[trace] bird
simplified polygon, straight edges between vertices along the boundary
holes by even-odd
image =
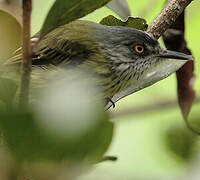
[[[44,77],[46,72],[57,69],[58,70],[66,70],[76,68],[83,69],[98,77],[98,86],[102,88],[105,104],[105,108],[108,109],[115,104],[118,100],[155,83],[165,78],[176,71],[188,61],[193,59],[192,56],[178,52],[166,50],[166,49],[160,46],[159,42],[144,31],[132,28],[119,26],[106,26],[94,22],[82,20],[76,20],[71,23],[60,26],[56,28],[41,38],[39,33],[31,38],[32,54],[32,74],[39,74],[36,81],[38,81]],[[22,61],[22,50],[20,47],[6,63],[7,64],[20,64]],[[39,68],[42,73],[38,73]]]

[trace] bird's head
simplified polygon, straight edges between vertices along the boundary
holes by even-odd
[[[176,71],[188,61],[193,59],[192,56],[184,54],[179,52],[171,51],[165,49],[161,47],[158,41],[150,37],[146,32],[131,28],[126,27],[112,26],[104,26],[95,24],[93,30],[95,33],[101,48],[105,52],[108,59],[113,62],[114,73],[122,80],[123,79],[126,81],[130,81],[127,87],[113,96],[111,99],[114,103],[123,97],[151,85],[160,80],[165,78],[171,74]]]

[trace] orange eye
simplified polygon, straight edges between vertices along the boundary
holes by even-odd
[[[134,48],[135,51],[140,54],[144,52],[144,47],[141,45],[135,45]]]

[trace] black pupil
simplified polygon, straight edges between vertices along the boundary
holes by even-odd
[[[142,51],[143,49],[143,47],[139,46],[137,48],[138,51]]]

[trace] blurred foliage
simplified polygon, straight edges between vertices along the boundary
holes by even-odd
[[[13,52],[15,50],[21,45],[22,30],[20,25],[15,18],[6,12],[0,10],[0,23],[1,21],[0,28],[0,37],[1,41],[0,46],[0,64],[2,64]]]
[[[10,112],[0,112],[0,123],[1,131],[3,135],[5,142],[4,142],[17,160],[17,161],[22,162],[27,161],[31,162],[44,161],[61,161],[61,162],[66,160],[71,161],[78,161],[79,163],[84,160],[95,162],[100,161],[111,140],[113,128],[113,124],[111,122],[107,122],[105,116],[102,116],[103,119],[101,123],[94,127],[90,130],[80,137],[69,138],[67,135],[63,140],[55,136],[54,137],[42,131],[34,117],[32,113]]]
[[[15,17],[20,24],[22,24],[22,18],[21,13],[22,15],[22,10],[21,6],[22,4],[21,0],[1,0],[0,3],[0,9],[4,10],[5,11]]]
[[[103,98],[96,95],[98,90],[86,73],[79,71],[73,71],[68,74],[60,72],[59,75],[51,74],[51,72],[44,74],[47,81],[36,90],[30,97],[32,103],[26,112],[16,108],[13,102],[17,87],[15,81],[3,77],[10,73],[6,72],[0,79],[0,94],[1,100],[8,106],[0,109],[0,116],[1,148],[6,149],[9,156],[15,162],[8,166],[8,170],[12,176],[19,176],[24,173],[24,169],[30,167],[27,173],[39,179],[46,179],[51,174],[49,179],[55,179],[61,174],[63,167],[67,173],[64,177],[68,177],[71,167],[76,165],[86,169],[92,164],[100,162],[104,159],[104,154],[107,150],[112,140],[114,128],[114,124],[109,121],[109,117],[107,113],[104,109],[103,100],[96,101]],[[52,175],[50,168],[57,169]],[[11,74],[16,75],[13,71]],[[76,173],[72,177],[77,176]]]
[[[60,25],[66,24],[72,21],[82,17],[103,6],[111,0],[75,0],[71,1],[61,0],[56,0],[48,14],[41,30],[41,36],[45,35],[47,33]]]
[[[146,30],[147,30],[148,25],[146,24],[146,20],[141,18],[137,18],[129,17],[126,21],[122,21],[118,19],[111,15],[110,15],[106,17],[101,20],[100,23],[101,24],[109,26],[124,26],[134,28],[145,31]]]
[[[12,79],[4,78],[0,77],[0,85],[1,83],[0,92],[0,100],[1,100],[7,105],[11,105],[13,102],[14,98],[16,94],[17,88],[17,83],[16,85],[15,81],[11,80]]]

